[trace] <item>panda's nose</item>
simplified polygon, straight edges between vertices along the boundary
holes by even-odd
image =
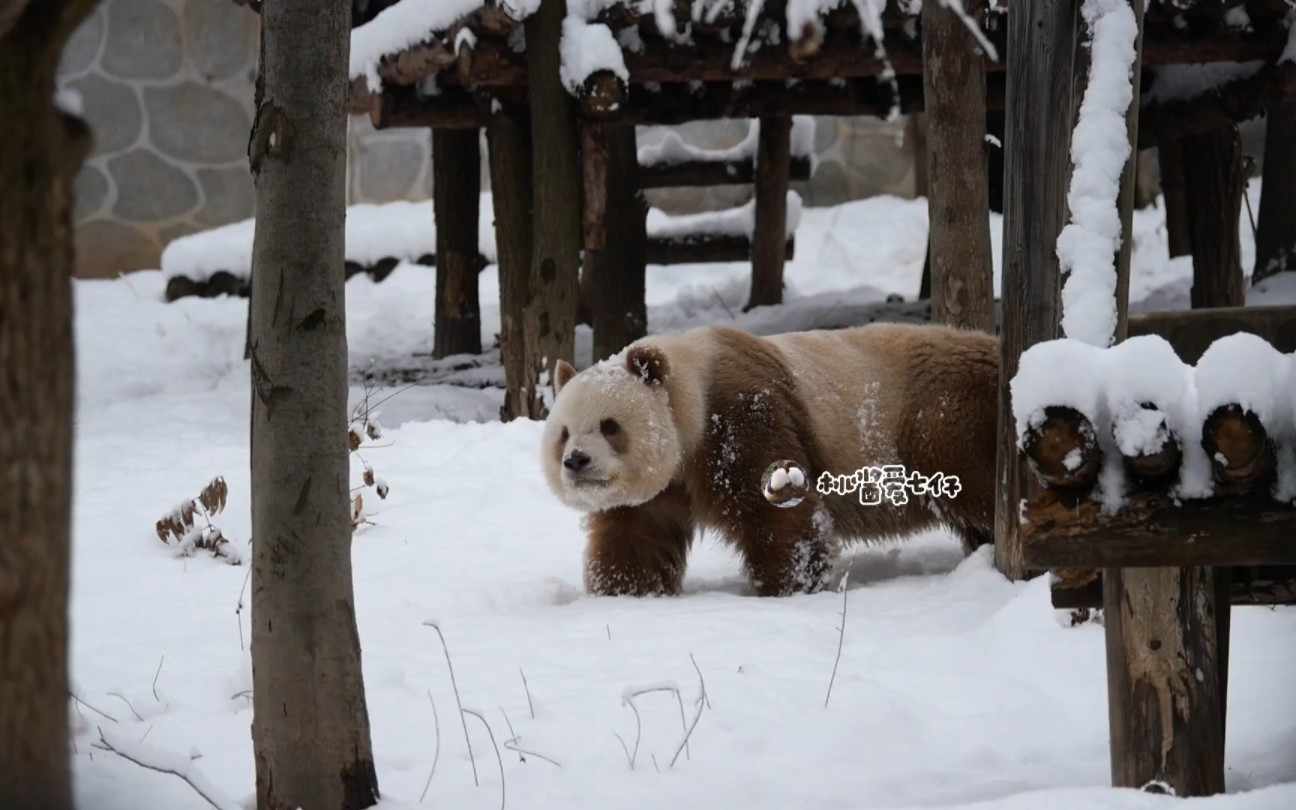
[[[577,472],[585,468],[590,462],[590,457],[585,453],[579,450],[574,450],[567,455],[563,462],[564,467],[573,472]]]

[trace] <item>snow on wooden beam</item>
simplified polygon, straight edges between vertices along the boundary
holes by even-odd
[[[1270,107],[1296,100],[1296,64],[1286,62],[1261,67],[1225,83],[1205,87],[1192,81],[1192,73],[1205,70],[1200,66],[1183,66],[1154,73],[1151,88],[1140,111],[1139,144],[1141,148],[1149,148],[1166,139],[1177,139],[1201,134],[1252,119]],[[1184,95],[1177,85],[1201,90],[1191,95]]]

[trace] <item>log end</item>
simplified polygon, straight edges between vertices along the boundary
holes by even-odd
[[[1102,455],[1093,426],[1085,416],[1073,408],[1062,406],[1047,406],[1045,410],[1045,419],[1039,426],[1028,431],[1023,444],[1023,449],[1036,476],[1045,487],[1051,489],[1088,489],[1096,484],[1102,461]]]
[[[823,29],[812,20],[806,22],[799,37],[791,40],[789,47],[789,56],[795,62],[807,62],[815,58],[819,53],[824,42]]]
[[[585,114],[593,117],[606,116],[616,112],[625,104],[627,93],[625,82],[610,70],[599,70],[588,76],[584,82],[580,95],[581,106]]]
[[[1268,481],[1276,472],[1276,448],[1256,414],[1236,404],[1230,404],[1215,409],[1203,423],[1202,446],[1210,459],[1213,474],[1217,483],[1231,489],[1246,490]]]
[[[1170,430],[1166,416],[1153,403],[1142,403],[1139,411],[1127,418],[1118,420],[1113,424],[1113,437],[1122,449],[1130,443],[1139,448],[1133,452],[1122,454],[1126,469],[1132,478],[1145,485],[1163,484],[1178,471],[1182,460],[1182,449],[1177,436]],[[1135,430],[1141,435],[1131,435]]]

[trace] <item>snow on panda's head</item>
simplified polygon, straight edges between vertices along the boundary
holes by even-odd
[[[565,505],[581,511],[592,512],[645,503],[665,489],[675,475],[683,454],[665,383],[670,370],[666,354],[651,345],[637,344],[618,355],[595,365],[578,374],[567,362],[559,361],[554,378],[556,397],[545,424],[542,452],[543,468],[548,486]]]

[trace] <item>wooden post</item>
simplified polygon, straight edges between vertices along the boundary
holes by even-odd
[[[1170,258],[1192,254],[1192,244],[1188,221],[1188,205],[1186,197],[1186,168],[1184,162],[1183,142],[1179,140],[1164,140],[1158,144],[1158,155],[1161,178],[1161,184],[1165,205],[1165,215]]]
[[[1192,307],[1241,306],[1246,302],[1241,265],[1239,225],[1242,193],[1245,187],[1240,136],[1236,124],[1204,134],[1188,137],[1183,140],[1186,172],[1186,196],[1194,269],[1191,296]]]
[[[593,358],[595,362],[613,355],[646,333],[645,279],[647,238],[646,221],[648,207],[638,181],[636,133],[633,125],[588,123],[584,125],[583,151],[586,170],[586,273],[590,280],[590,298],[593,332]]]
[[[1138,161],[1138,129],[1141,92],[1142,52],[1144,24],[1145,0],[1128,0],[1137,23],[1138,31],[1135,42],[1135,58],[1131,67],[1132,101],[1126,112],[1127,136],[1131,151],[1122,170],[1118,208],[1121,231],[1121,240],[1116,259],[1117,284],[1116,289],[1117,306],[1116,343],[1125,340],[1127,336],[1131,254],[1133,239],[1132,231]]]
[[[1296,141],[1292,138],[1296,130],[1296,101],[1286,101],[1271,106],[1267,111],[1266,131],[1261,194],[1257,227],[1255,264],[1252,276],[1253,284],[1278,272],[1296,269]]]
[[[1035,343],[1057,338],[1059,327],[1060,272],[1055,243],[1065,223],[1070,161],[1071,116],[1040,113],[1071,109],[1078,4],[1070,0],[1039,0],[1014,6],[1008,21],[1004,217],[999,433],[996,476],[997,484],[995,560],[998,570],[1013,580],[1027,576],[1019,535],[1019,502],[1032,490],[1018,451],[1009,384],[1017,372],[1021,353]]]
[[[532,182],[530,120],[524,111],[500,107],[487,118],[488,150],[496,234],[500,297],[501,328],[499,338],[506,381],[505,399],[501,411],[502,422],[521,417],[537,419],[542,415],[534,374],[527,374],[524,347],[525,307],[530,295]]]
[[[744,311],[760,306],[775,305],[782,302],[784,264],[787,238],[786,227],[789,178],[791,118],[786,116],[760,118],[757,152],[757,174],[755,186],[755,220],[752,241],[752,279],[749,299]]]
[[[986,103],[984,66],[975,41],[957,12],[931,1],[922,7],[923,84],[928,127],[929,235],[929,259],[931,266],[932,320],[937,323],[995,333],[993,266],[988,218],[989,204],[985,142]]]
[[[927,126],[925,113],[916,113],[908,117],[907,135],[912,145],[915,181],[914,195],[918,198],[929,197],[930,185],[928,176],[927,137]],[[930,224],[918,295],[918,300],[929,300],[931,296],[931,269]]]
[[[533,175],[531,224],[533,232],[529,298],[525,309],[524,358],[528,389],[538,384],[540,375],[546,373],[550,382],[558,359],[573,363],[581,245],[582,185],[575,101],[560,81],[560,44],[567,7],[565,0],[542,0],[538,10],[525,20],[528,101],[531,110]]]
[[[480,251],[478,226],[481,190],[480,143],[478,130],[432,130],[434,218],[436,223],[436,295],[434,333],[434,357],[441,358],[456,354],[480,354],[482,350],[479,296]]]

